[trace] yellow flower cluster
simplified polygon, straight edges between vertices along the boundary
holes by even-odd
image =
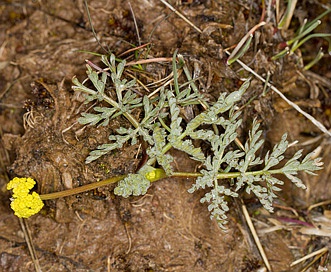
[[[7,190],[12,190],[13,192],[11,206],[15,213],[15,215],[21,218],[27,218],[37,213],[41,210],[44,205],[39,195],[35,192],[29,193],[36,183],[32,178],[20,178],[16,177],[10,181],[7,185]]]

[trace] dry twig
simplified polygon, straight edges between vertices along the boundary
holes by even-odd
[[[264,262],[266,267],[267,267],[268,271],[271,271],[271,267],[264,250],[258,236],[249,214],[245,205],[242,205],[242,210],[248,225],[253,236],[255,242],[257,246],[261,256]]]

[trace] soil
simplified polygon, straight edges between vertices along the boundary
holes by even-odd
[[[253,118],[258,119],[264,132],[265,144],[261,152],[265,152],[281,139],[282,134],[286,132],[290,141],[300,140],[287,152],[288,157],[302,147],[306,153],[317,149],[324,162],[324,169],[316,176],[301,175],[308,190],[298,190],[285,179],[284,191],[279,192],[274,214],[268,213],[248,194],[230,203],[228,230],[224,232],[209,216],[207,206],[199,202],[204,192],[193,194],[187,192],[193,181],[189,179],[164,179],[155,183],[144,197],[119,198],[112,193],[113,186],[108,186],[74,196],[46,201],[42,212],[25,220],[16,218],[10,208],[10,194],[6,189],[7,181],[16,176],[33,177],[38,183],[37,191],[42,194],[73,188],[116,175],[134,172],[142,158],[139,146],[127,146],[90,164],[84,164],[88,153],[98,145],[106,141],[109,133],[125,123],[124,119],[117,119],[107,127],[98,128],[80,125],[77,121],[81,113],[89,110],[92,106],[84,104],[82,95],[71,90],[72,77],[85,78],[85,59],[100,65],[99,57],[87,52],[112,53],[128,61],[133,61],[133,52],[120,55],[135,46],[150,43],[149,50],[142,48],[139,52],[143,58],[171,58],[176,48],[183,56],[188,66],[196,76],[199,89],[212,99],[217,98],[220,92],[231,92],[239,87],[243,79],[252,76],[238,64],[227,65],[225,48],[233,48],[248,31],[261,20],[263,7],[261,1],[196,0],[169,1],[169,3],[201,30],[201,34],[158,0],[127,1],[115,0],[88,1],[90,16],[99,41],[93,35],[83,0],[33,1],[1,0],[0,5],[0,189],[0,271],[267,271],[242,212],[243,202],[247,207],[273,271],[300,271],[305,267],[312,271],[331,268],[329,257],[331,229],[330,206],[331,192],[328,188],[330,171],[330,141],[319,129],[270,90],[263,94],[265,85],[253,77],[251,86],[238,106],[242,108],[243,121],[238,138],[244,143]],[[329,130],[331,126],[331,62],[328,53],[307,72],[302,67],[314,58],[319,48],[327,49],[328,43],[322,39],[312,39],[293,54],[276,61],[271,60],[284,41],[293,37],[304,18],[312,20],[325,11],[328,1],[299,1],[288,30],[277,31],[274,6],[265,15],[266,25],[256,31],[251,47],[241,59],[264,78],[270,72],[270,82],[304,110],[322,123]],[[171,61],[146,65],[146,75],[133,74],[146,83],[156,82],[171,73]],[[312,258],[291,267],[293,261],[324,247],[327,252],[310,265]],[[196,165],[178,152],[175,163],[182,171],[194,171]],[[331,33],[331,14],[323,18],[317,32]],[[324,201],[324,205],[309,209],[310,205]],[[262,1],[269,7],[273,1]]]

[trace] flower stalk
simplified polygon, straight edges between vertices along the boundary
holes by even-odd
[[[44,194],[40,195],[41,200],[49,200],[74,195],[92,190],[104,186],[108,185],[113,184],[125,178],[128,175],[120,175],[103,180],[88,184],[78,187],[62,191],[46,194]]]

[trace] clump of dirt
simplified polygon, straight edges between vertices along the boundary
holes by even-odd
[[[262,7],[251,1],[172,1],[172,5],[201,29],[201,34],[158,1],[134,1],[129,5],[127,1],[95,1],[88,4],[94,28],[100,44],[94,39],[83,1],[61,1],[55,3],[7,1],[0,9],[1,20],[0,81],[1,162],[0,177],[1,192],[0,219],[0,268],[5,271],[36,271],[26,244],[27,235],[21,231],[27,227],[41,271],[255,271],[264,266],[241,211],[243,202],[235,201],[230,206],[228,232],[223,232],[214,221],[210,221],[207,206],[199,202],[204,192],[193,195],[186,193],[193,180],[186,179],[165,179],[154,184],[144,197],[119,198],[112,194],[113,186],[108,186],[78,195],[45,202],[45,207],[41,213],[23,221],[17,219],[9,208],[10,196],[4,187],[10,178],[16,176],[30,176],[38,182],[37,191],[42,194],[73,188],[120,174],[135,172],[143,155],[138,145],[129,146],[105,156],[90,164],[84,164],[89,152],[104,143],[111,131],[126,124],[124,119],[117,119],[107,127],[98,128],[80,125],[77,120],[81,113],[89,111],[92,105],[84,104],[82,95],[71,90],[71,78],[75,75],[82,80],[85,76],[84,60],[88,59],[99,66],[99,57],[86,52],[113,53],[118,55],[142,43],[152,43],[138,52],[146,57],[171,57],[177,47],[184,57],[201,91],[213,102],[221,93],[236,90],[244,78],[252,76],[238,65],[227,66],[225,49],[236,43],[261,19]],[[274,216],[268,213],[249,197],[243,199],[254,219],[262,243],[274,271],[288,271],[295,254],[307,254],[306,247],[319,245],[313,237],[301,235],[298,230],[305,222],[298,220],[300,214],[310,223],[307,207],[317,201],[330,199],[330,192],[326,191],[329,171],[329,146],[320,131],[257,80],[252,80],[251,88],[244,96],[239,106],[243,112],[243,124],[239,132],[241,142],[245,141],[253,118],[261,119],[266,142],[261,153],[271,148],[288,131],[290,142],[299,139],[303,144],[288,151],[289,156],[303,146],[306,153],[318,147],[324,148],[325,172],[318,177],[304,177],[308,190],[301,193],[288,184],[280,195]],[[271,72],[270,80],[289,97],[330,128],[329,93],[331,89],[330,75],[318,75],[313,72],[300,70],[300,64],[290,59],[274,63],[270,59],[278,49],[277,45],[282,42],[282,36],[276,32],[271,18],[264,28],[258,30],[255,45],[244,55],[243,60],[264,77]],[[171,63],[147,65],[145,75],[132,71],[133,75],[146,84],[162,79],[171,71]],[[185,170],[194,170],[196,166],[187,158],[178,153],[174,164]],[[134,60],[134,56],[126,53],[127,61]],[[323,246],[330,246],[329,240],[323,240]],[[297,10],[308,8],[303,3]],[[328,61],[321,61],[324,70]],[[295,206],[299,211],[292,209],[286,206]],[[288,223],[298,223],[293,228]]]

